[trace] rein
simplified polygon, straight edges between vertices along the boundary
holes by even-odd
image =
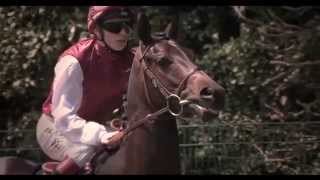
[[[179,84],[177,89],[176,89],[175,93],[170,92],[163,84],[159,79],[146,64],[144,58],[151,46],[150,45],[146,47],[145,51],[142,54],[141,44],[140,46],[140,51],[142,55],[141,59],[139,61],[144,67],[144,71],[146,74],[151,80],[155,88],[157,88],[166,99],[166,106],[155,112],[147,115],[143,118],[134,122],[132,125],[122,131],[126,135],[130,132],[147,122],[154,122],[155,118],[156,117],[166,112],[168,112],[175,117],[176,117],[180,116],[183,112],[183,106],[192,102],[185,100],[181,100],[180,96],[178,95],[181,91],[185,84],[192,75],[199,71],[198,68],[193,69]],[[149,91],[146,91],[146,95],[148,100],[150,101]],[[173,108],[178,107],[178,111],[177,111]]]
[[[190,103],[188,100],[180,100],[179,96],[173,94],[167,97],[167,106],[153,113],[147,115],[143,118],[134,122],[132,125],[127,128],[123,130],[124,135],[126,135],[130,132],[139,127],[145,123],[149,121],[150,123],[154,122],[155,118],[156,117],[166,112],[168,112],[175,117],[180,116],[183,110],[183,106]],[[175,103],[181,107],[181,109],[179,113],[176,113],[171,111],[169,103],[171,101],[175,101]]]
[[[139,61],[144,67],[144,72],[151,80],[154,87],[158,89],[165,98],[166,100],[166,106],[155,112],[148,114],[143,118],[136,121],[135,121],[124,129],[120,130],[123,134],[122,138],[120,139],[124,139],[131,131],[133,131],[147,122],[152,123],[154,123],[154,120],[159,116],[167,112],[169,112],[172,116],[177,117],[179,117],[183,112],[183,108],[184,106],[192,103],[191,101],[187,100],[182,100],[179,95],[181,93],[182,89],[183,88],[190,77],[197,72],[200,71],[198,68],[193,69],[184,79],[182,79],[174,93],[170,92],[163,84],[159,79],[146,64],[144,60],[146,60],[144,58],[151,46],[147,46],[147,47],[143,53],[142,54],[141,44],[140,46],[140,51],[142,55],[141,59]],[[93,162],[97,160],[100,155],[104,152],[106,152],[104,148],[99,149],[93,159]],[[149,91],[147,89],[146,91],[146,95],[149,102],[150,103]],[[105,157],[100,160],[102,160],[111,155],[109,150],[109,152]],[[175,109],[178,107],[178,110]]]

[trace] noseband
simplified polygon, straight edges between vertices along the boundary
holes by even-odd
[[[182,90],[182,89],[185,85],[190,77],[198,71],[199,71],[198,68],[194,68],[191,72],[189,72],[187,76],[182,79],[177,88],[174,92],[172,92],[167,88],[166,88],[160,80],[155,74],[148,66],[145,62],[145,57],[148,51],[151,47],[151,45],[148,45],[143,53],[142,52],[140,45],[140,52],[143,54],[139,61],[143,67],[145,74],[150,78],[152,83],[155,88],[159,90],[161,94],[165,97],[167,107],[166,107],[170,114],[176,117],[181,115],[183,112],[183,106],[188,103],[190,102],[186,100],[181,100],[180,96],[179,96]],[[151,105],[151,99],[149,93],[149,92],[146,87],[146,95],[147,99]],[[174,110],[174,108],[178,108],[179,106],[178,111]]]
[[[130,132],[144,124],[144,123],[149,122],[153,123],[156,118],[157,117],[162,114],[166,112],[169,112],[172,116],[176,117],[180,116],[183,112],[183,106],[191,103],[190,101],[186,100],[182,100],[179,95],[189,78],[194,74],[199,71],[198,68],[193,69],[186,77],[182,79],[174,93],[170,92],[163,84],[159,79],[146,64],[144,59],[146,54],[150,48],[150,44],[145,50],[142,54],[141,45],[140,47],[140,51],[142,55],[142,56],[139,61],[143,67],[144,69],[145,74],[150,78],[154,87],[158,89],[165,98],[166,100],[166,106],[159,110],[153,113],[147,115],[142,119],[135,121],[131,124],[125,129],[123,130],[123,134],[126,135]],[[150,103],[151,103],[149,93],[149,92],[146,88],[146,96],[149,102]]]

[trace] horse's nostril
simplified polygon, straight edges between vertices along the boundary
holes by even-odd
[[[214,91],[210,88],[205,88],[200,91],[200,95],[201,99],[203,99],[212,100],[214,97]]]

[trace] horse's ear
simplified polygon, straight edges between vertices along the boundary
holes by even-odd
[[[146,45],[148,45],[152,43],[151,32],[151,27],[149,21],[147,17],[144,13],[139,13],[137,19],[137,33],[140,40]]]
[[[165,32],[168,38],[169,37],[170,39],[177,40],[178,36],[178,27],[179,17],[180,16],[176,15],[171,22],[171,23],[168,24],[165,30]]]

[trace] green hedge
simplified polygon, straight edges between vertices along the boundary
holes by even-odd
[[[207,156],[229,156],[236,155],[246,159],[239,163],[231,160],[223,161],[224,167],[218,170],[211,167],[196,173],[247,174],[283,173],[288,174],[319,174],[318,143],[306,143],[319,137],[319,132],[314,123],[318,122],[319,96],[319,36],[319,9],[315,7],[243,7],[237,8],[231,7],[197,6],[159,6],[155,7],[143,7],[151,18],[154,30],[161,30],[170,19],[171,15],[180,14],[179,42],[185,46],[195,50],[196,56],[195,61],[226,88],[227,92],[225,108],[219,119],[212,120],[212,126],[222,122],[230,126],[219,127],[216,132],[204,133],[200,130],[194,132],[190,137],[194,142],[253,142],[248,147],[239,145],[200,149],[195,157],[200,159]],[[1,57],[0,64],[0,129],[7,129],[14,132],[1,135],[1,147],[20,147],[34,143],[34,137],[15,133],[22,129],[33,128],[40,113],[42,103],[47,94],[53,74],[53,67],[59,54],[67,47],[78,40],[82,33],[86,33],[86,19],[88,7],[75,7],[9,6],[0,8],[1,29],[0,46]],[[240,36],[227,31],[229,22],[241,23]],[[281,141],[295,141],[302,142],[297,144],[278,144],[271,142]],[[18,155],[38,158],[34,152],[30,154],[17,152]],[[273,123],[284,123],[284,126],[276,125],[258,125],[266,122]],[[292,122],[312,122],[308,124],[293,125]],[[270,144],[255,144],[256,141],[268,141]]]

